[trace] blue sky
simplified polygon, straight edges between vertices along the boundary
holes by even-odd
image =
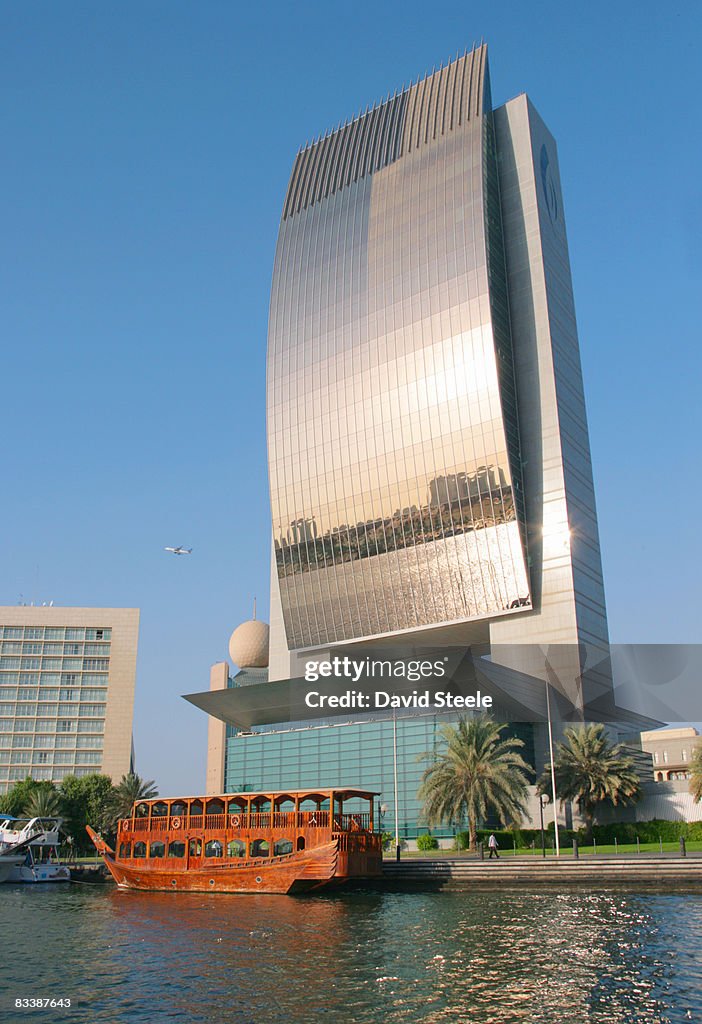
[[[264,382],[268,298],[278,220],[291,163],[299,145],[482,38],[488,42],[495,104],[526,90],[558,141],[586,387],[611,633],[618,642],[693,642],[700,639],[700,298],[702,214],[699,45],[702,40],[702,8],[692,3],[436,3],[272,4],[250,7],[227,2],[29,3],[0,5],[3,163],[0,404],[3,496],[0,506],[0,604],[53,599],[57,604],[139,606],[142,614],[135,724],[138,770],[170,793],[203,789],[207,719],[179,696],[208,686],[209,664],[226,657],[228,634],[250,614],[254,593],[267,609],[269,541]],[[179,559],[162,552],[165,544],[193,545],[193,556]]]

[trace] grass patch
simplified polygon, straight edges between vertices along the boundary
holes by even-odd
[[[657,843],[641,843],[639,849],[635,844],[620,844],[616,847],[612,844],[592,846],[579,846],[578,851],[580,856],[617,855],[635,856],[639,853],[661,853],[661,844]],[[448,849],[441,849],[428,852],[402,850],[402,859],[428,858],[456,858],[475,859],[478,854]],[[503,848],[498,851],[501,858],[542,856],[541,846],[533,848]],[[679,842],[663,842],[662,853],[675,854],[680,850]],[[702,841],[686,841],[687,852],[702,852]],[[572,844],[563,844],[560,851],[561,856],[573,856]],[[395,860],[395,853],[394,849],[384,852],[384,860]],[[555,857],[555,849],[550,846],[546,846],[546,857]],[[486,848],[484,857],[488,859],[488,852]]]

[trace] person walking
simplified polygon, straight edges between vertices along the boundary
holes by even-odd
[[[492,859],[493,855],[499,860],[498,848],[498,844],[495,835],[491,834],[488,841],[489,853],[489,858],[487,859]]]

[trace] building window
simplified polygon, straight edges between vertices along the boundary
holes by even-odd
[[[681,754],[681,758],[683,762],[687,762],[687,750],[683,747]]]
[[[663,750],[663,761],[666,765],[668,762],[668,754],[667,750]]]

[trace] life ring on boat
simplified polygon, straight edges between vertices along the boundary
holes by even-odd
[[[129,826],[129,822],[126,818],[121,821],[121,826],[120,826],[122,831],[126,831],[127,830]]]
[[[231,827],[239,827],[240,823],[240,816],[236,814],[230,815]]]
[[[172,819],[171,825],[173,829],[180,829],[181,825],[181,821],[180,817],[176,817]]]

